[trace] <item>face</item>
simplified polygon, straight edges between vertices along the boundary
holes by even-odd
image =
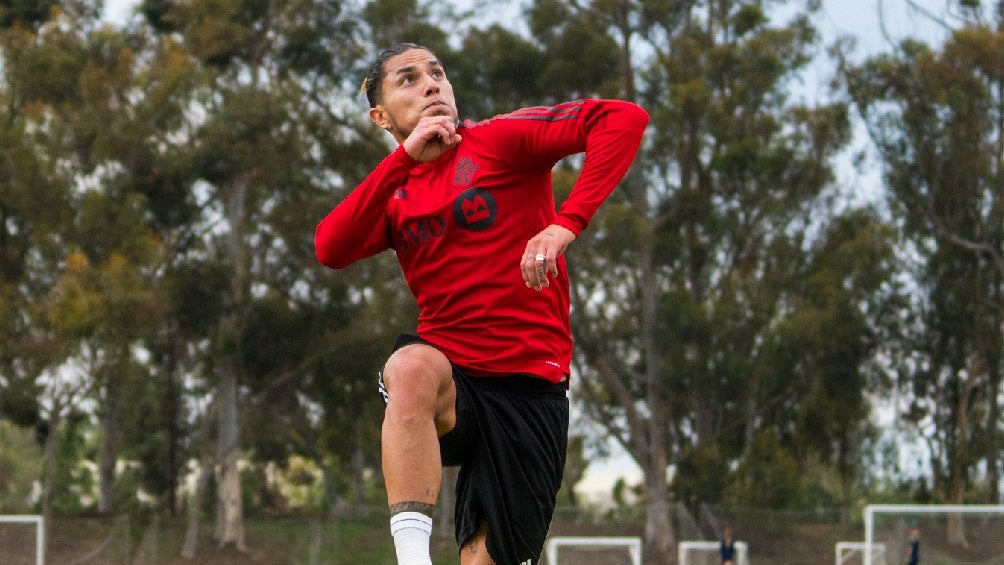
[[[411,49],[388,59],[385,64],[385,76],[380,86],[381,102],[369,110],[371,120],[379,126],[391,132],[400,143],[407,138],[422,117],[442,115],[449,116],[456,120],[458,114],[452,87],[441,64],[430,52],[423,49]]]

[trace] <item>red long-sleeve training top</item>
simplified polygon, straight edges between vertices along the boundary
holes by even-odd
[[[335,270],[390,248],[396,252],[406,280],[420,307],[417,333],[474,377],[530,373],[557,383],[568,374],[573,349],[569,320],[569,287],[564,257],[558,257],[558,275],[541,292],[526,287],[519,268],[527,241],[553,222],[579,234],[630,167],[648,122],[648,114],[635,104],[614,100],[582,100],[549,107],[528,108],[480,122],[465,121],[457,128],[463,141],[436,160],[426,163],[415,162],[399,145],[369,176],[319,223],[314,237],[318,260]],[[585,151],[585,161],[572,191],[556,213],[551,184],[551,169],[561,158]]]

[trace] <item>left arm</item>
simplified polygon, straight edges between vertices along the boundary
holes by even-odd
[[[518,146],[517,159],[526,159],[527,163],[514,163],[518,166],[540,166],[542,160],[549,169],[562,157],[585,151],[585,160],[582,170],[569,196],[563,203],[553,223],[528,241],[520,265],[525,284],[538,290],[548,285],[547,274],[557,275],[557,258],[589,223],[594,214],[627,172],[636,154],[649,119],[647,112],[635,104],[617,100],[586,100],[547,108],[528,109],[509,115],[515,118],[534,121],[540,125],[528,140]],[[544,263],[534,260],[539,253],[545,256]]]

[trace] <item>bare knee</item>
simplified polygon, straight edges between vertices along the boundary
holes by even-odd
[[[455,402],[456,396],[452,373],[452,367],[448,359],[439,351],[433,347],[423,344],[412,344],[397,350],[388,360],[383,369],[383,378],[388,394],[388,416],[408,420],[434,418],[439,436],[450,430],[455,422]]]

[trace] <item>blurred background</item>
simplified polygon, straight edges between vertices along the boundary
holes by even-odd
[[[42,515],[48,563],[393,563],[379,460],[380,401],[374,380],[398,333],[413,330],[417,310],[391,253],[335,272],[314,259],[313,226],[392,149],[393,140],[369,123],[359,84],[377,51],[402,40],[431,47],[447,68],[462,118],[482,117],[589,96],[636,100],[653,118],[635,166],[569,252],[576,354],[571,390],[575,423],[553,535],[642,537],[646,563],[676,563],[681,540],[715,540],[730,526],[757,563],[815,563],[832,558],[837,541],[863,539],[862,510],[867,503],[1001,505],[1004,260],[1004,3],[974,0],[556,0],[421,2],[417,0],[0,0],[0,515]],[[923,544],[946,562],[1004,563],[1001,516],[988,511],[976,521],[925,517]],[[36,529],[30,524],[0,524],[0,551],[5,563],[34,562]],[[448,469],[437,520],[437,563],[456,563]],[[573,187],[582,159],[568,158],[553,173],[558,204]],[[904,512],[889,539],[904,545],[917,517]]]

